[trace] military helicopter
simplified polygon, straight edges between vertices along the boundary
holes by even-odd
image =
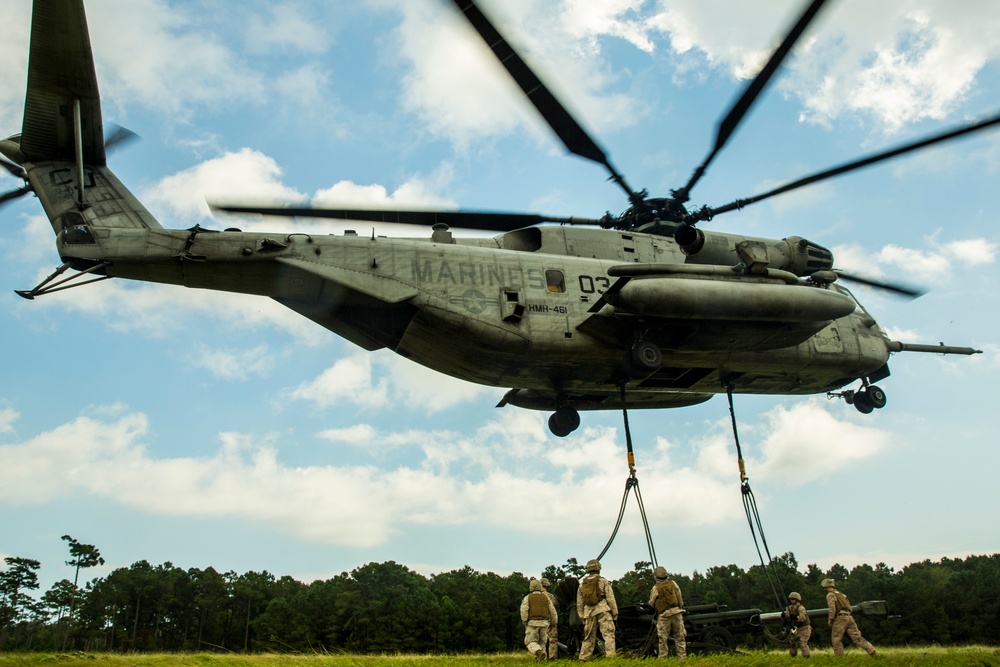
[[[580,410],[684,407],[702,402],[719,393],[839,396],[865,414],[886,405],[886,393],[874,383],[889,377],[888,357],[902,351],[968,355],[980,352],[969,347],[919,345],[893,340],[841,282],[851,278],[911,297],[918,294],[907,287],[868,281],[837,271],[831,251],[800,237],[769,239],[702,230],[699,223],[770,197],[1000,123],[998,116],[817,173],[756,196],[714,208],[688,209],[691,192],[825,1],[812,0],[765,66],[719,124],[715,144],[686,184],[659,198],[631,187],[598,145],[518,55],[471,0],[453,0],[570,152],[602,165],[629,200],[623,213],[595,218],[556,217],[510,212],[279,208],[229,202],[216,205],[228,213],[318,217],[426,225],[431,233],[417,239],[347,233],[331,235],[164,228],[107,167],[107,153],[124,135],[105,137],[97,79],[82,0],[34,0],[23,131],[0,142],[4,167],[26,184],[0,198],[1,202],[34,192],[51,222],[61,264],[34,288],[16,292],[28,299],[101,280],[120,278],[267,296],[368,351],[385,348],[432,369],[477,384],[511,388],[499,404],[552,412],[548,424],[553,434],[564,437],[580,426]],[[493,237],[458,238],[450,228],[494,231]]]

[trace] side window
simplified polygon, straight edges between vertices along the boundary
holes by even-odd
[[[63,242],[68,245],[76,245],[95,244],[96,242],[90,231],[86,226],[81,225],[67,228],[63,231],[62,236]]]
[[[547,270],[545,273],[547,289],[552,293],[562,293],[566,291],[564,275],[560,270]]]

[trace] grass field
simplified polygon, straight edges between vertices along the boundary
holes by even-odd
[[[362,656],[354,655],[297,655],[175,654],[97,654],[80,652],[64,654],[27,653],[0,653],[0,667],[464,667],[474,665],[488,665],[492,667],[519,666],[523,667],[535,661],[526,653],[456,656],[420,656],[398,655]],[[829,649],[815,649],[808,664],[848,666],[872,664],[943,667],[1000,667],[1000,647],[977,646],[954,648],[929,647],[917,648],[890,648],[881,650],[875,661],[859,650],[850,650],[844,658],[836,658]],[[798,664],[803,658],[793,659],[785,653],[754,651],[735,654],[692,656],[686,662],[692,667],[774,667]],[[654,659],[612,658],[593,661],[619,667],[650,666]],[[570,666],[574,662],[561,660],[554,663]],[[672,657],[664,664],[674,664]]]

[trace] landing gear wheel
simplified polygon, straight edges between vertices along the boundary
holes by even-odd
[[[864,414],[869,414],[874,410],[875,406],[867,390],[860,390],[854,393],[854,407],[860,412]]]
[[[580,419],[579,412],[571,406],[560,406],[549,418],[548,423],[550,431],[557,437],[565,437],[578,428],[580,424]]]
[[[654,372],[660,368],[662,364],[662,354],[659,348],[655,344],[648,341],[639,341],[632,348],[626,358],[626,365],[632,375],[637,378],[646,376]]]
[[[879,387],[871,384],[866,391],[867,396],[875,409],[880,409],[885,407],[887,400],[885,392]]]

